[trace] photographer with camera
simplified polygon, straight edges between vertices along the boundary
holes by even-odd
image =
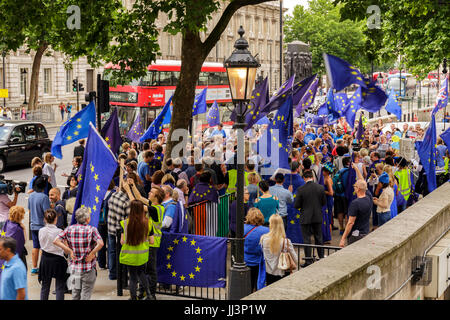
[[[14,197],[12,201],[8,195],[8,186],[11,182],[6,182],[1,179],[0,184],[0,230],[1,230],[8,219],[9,217],[9,212],[10,208],[16,205],[18,199],[18,195],[21,191],[21,190],[20,186],[18,186],[12,187],[14,193]]]

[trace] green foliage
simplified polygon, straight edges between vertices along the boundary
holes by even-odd
[[[308,43],[309,41],[312,55],[313,71],[323,74],[325,71],[322,54],[325,53],[332,54],[346,60],[359,68],[364,73],[370,72],[370,62],[365,54],[365,37],[362,31],[364,26],[364,21],[355,22],[348,19],[341,20],[340,5],[335,6],[331,0],[310,0],[308,9],[298,5],[294,8],[293,15],[287,17],[284,30],[287,42],[298,40]]]
[[[436,70],[444,58],[450,51],[450,28],[449,24],[450,8],[447,1],[427,0],[336,0],[335,3],[342,6],[341,12],[343,18],[349,18],[357,21],[367,17],[366,8],[371,5],[378,5],[380,8],[382,25],[374,41],[379,49],[378,52],[383,58],[395,56],[401,56],[402,63],[407,67],[408,71],[423,78],[431,71]],[[365,33],[369,32],[366,25]]]

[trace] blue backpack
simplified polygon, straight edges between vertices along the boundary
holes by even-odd
[[[345,190],[342,178],[343,173],[349,170],[348,168],[343,168],[335,174],[332,180],[333,182],[333,191],[338,195],[345,193]]]

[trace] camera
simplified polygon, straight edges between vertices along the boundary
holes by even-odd
[[[15,192],[18,193],[25,193],[26,187],[27,187],[27,183],[18,181],[5,179],[4,175],[0,175],[0,194],[7,194],[11,195]],[[20,190],[16,191],[16,188]]]
[[[356,152],[357,152],[361,150],[361,146],[357,143],[352,143],[352,150]]]

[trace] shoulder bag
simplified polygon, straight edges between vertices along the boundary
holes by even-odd
[[[292,257],[287,247],[287,239],[285,238],[283,242],[283,246],[280,255],[278,264],[278,268],[282,270],[289,271],[292,273],[292,271],[297,269],[297,265],[293,258]]]

